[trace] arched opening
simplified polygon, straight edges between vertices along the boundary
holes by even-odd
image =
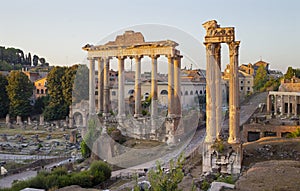
[[[161,90],[160,94],[163,95],[167,95],[168,93],[168,91],[166,90]]]

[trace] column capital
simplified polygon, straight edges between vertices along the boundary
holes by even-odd
[[[159,58],[161,56],[159,55],[150,55],[150,58],[155,59]]]
[[[144,57],[143,55],[135,55],[134,58],[136,59],[140,59]]]
[[[238,48],[239,50],[240,41],[235,41],[228,43],[229,49],[229,54],[232,55],[238,55],[239,53]]]
[[[117,59],[122,60],[126,59],[128,57],[126,56],[117,56]]]

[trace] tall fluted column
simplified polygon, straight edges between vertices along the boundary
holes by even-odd
[[[135,72],[135,112],[134,117],[138,117],[142,116],[141,109],[141,60],[142,56],[135,56],[136,71]]]
[[[207,143],[211,143],[215,141],[216,137],[216,124],[215,117],[216,119],[215,104],[216,103],[215,96],[216,96],[214,80],[215,78],[215,64],[214,60],[215,60],[214,56],[215,48],[215,44],[211,43],[204,43],[206,47],[206,98],[206,133],[205,142]]]
[[[284,95],[281,95],[281,110],[280,115],[282,116],[284,113]]]
[[[181,60],[182,56],[180,55],[176,55],[174,59],[174,103],[173,101],[174,105],[175,112],[176,117],[181,117]]]
[[[289,118],[291,111],[291,102],[290,104],[291,100],[290,102],[290,96],[288,94],[288,113],[287,114]]]
[[[221,71],[221,44],[216,44],[215,47],[214,58],[215,56],[215,79],[216,97],[216,138],[218,138],[222,128],[222,98],[221,79],[222,76]]]
[[[142,56],[135,56],[135,88],[134,92],[135,96],[134,109],[134,117],[140,117],[142,116],[141,105],[141,72],[141,59],[144,57]]]
[[[94,58],[89,58],[90,63],[89,74],[89,115],[91,116],[95,114],[95,62]]]
[[[156,55],[152,55],[154,56],[151,56],[152,60],[152,64],[151,81],[151,117],[156,117],[157,115],[157,58],[160,56]]]
[[[173,59],[174,58],[169,55],[168,58],[168,117],[174,117],[174,86],[174,72]]]
[[[103,59],[99,58],[98,59],[98,113],[103,113],[103,67],[104,69],[103,64]]]
[[[124,74],[124,61],[125,57],[121,56],[119,56],[118,59],[118,93],[118,117],[121,118],[125,117],[125,111],[124,88],[124,79],[125,81]]]
[[[230,76],[229,80],[230,80],[229,84],[230,96],[229,102],[230,107],[229,120],[229,136],[228,143],[240,143],[240,133],[239,124],[240,119],[239,94],[239,88],[238,67],[238,52],[240,41],[236,41],[229,43],[230,64]]]
[[[105,117],[109,116],[109,103],[110,105],[109,96],[109,92],[110,94],[109,89],[109,59],[111,58],[106,58],[108,57],[104,58],[104,76],[103,74],[104,80],[104,93],[103,106],[104,106],[103,110],[103,114]]]

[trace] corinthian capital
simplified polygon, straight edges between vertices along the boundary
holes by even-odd
[[[232,55],[238,55],[239,54],[238,49],[239,51],[239,47],[240,41],[234,41],[229,43],[228,42],[229,48],[229,54]]]

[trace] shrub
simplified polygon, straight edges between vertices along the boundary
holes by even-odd
[[[90,171],[91,175],[95,178],[93,179],[101,180],[102,176],[103,175],[104,175],[104,179],[101,181],[104,181],[110,178],[111,176],[111,169],[108,165],[108,164],[102,161],[95,161],[91,164]],[[99,173],[102,172],[103,172],[103,174]]]
[[[70,180],[71,184],[76,185],[78,185],[85,188],[91,187],[93,186],[92,179],[91,175],[90,175],[89,171],[82,171],[84,172],[75,173],[71,175]]]
[[[58,176],[67,175],[68,173],[66,168],[64,167],[57,167],[59,168],[55,168],[51,174]]]

